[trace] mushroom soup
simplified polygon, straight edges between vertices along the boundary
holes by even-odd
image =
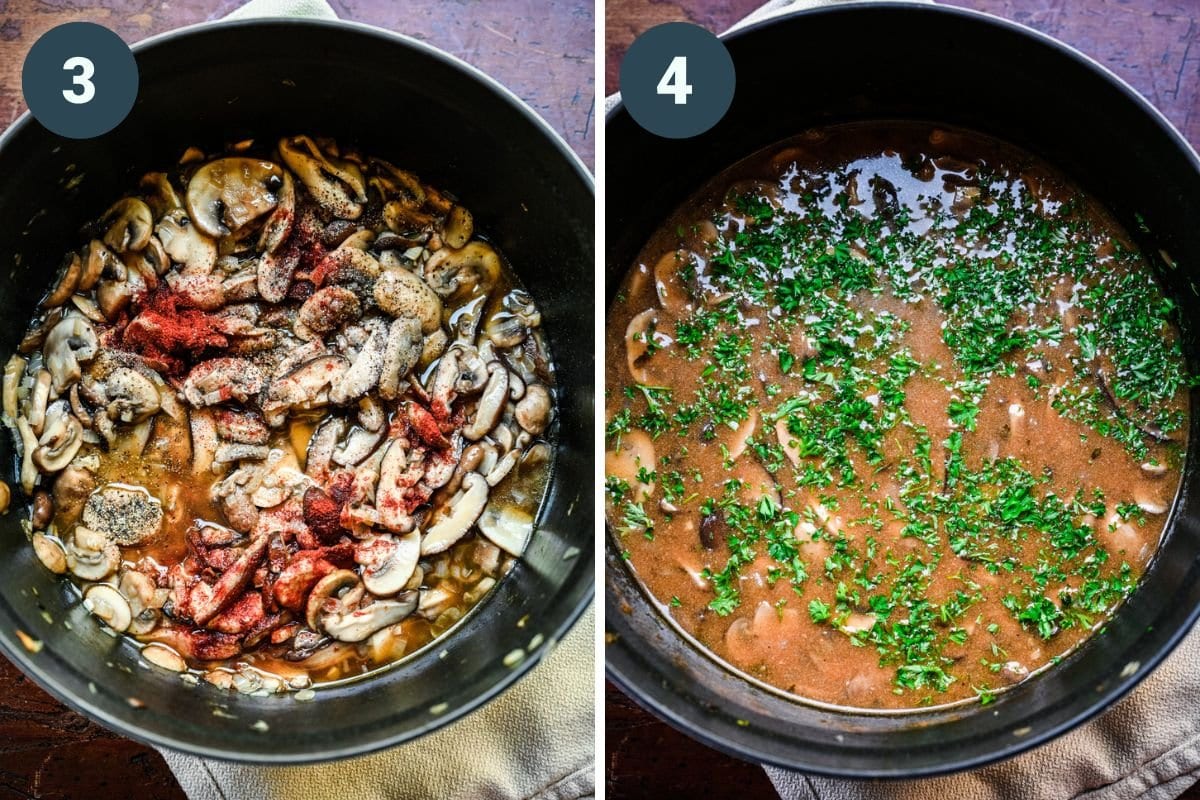
[[[1055,663],[1096,632],[1133,589],[1155,552],[1180,481],[1191,385],[1176,329],[1177,308],[1156,286],[1148,260],[1109,215],[1053,169],[1013,147],[964,131],[890,123],[819,129],[746,159],[709,184],[672,216],[645,247],[609,309],[606,369],[606,494],[609,531],[639,579],[677,626],[745,675],[811,701],[864,709],[902,709],[978,698],[979,702]]]
[[[4,413],[18,446],[21,489],[33,499],[30,533],[39,560],[78,585],[84,606],[112,630],[135,637],[147,662],[243,691],[278,691],[359,675],[412,652],[449,630],[502,579],[527,544],[550,469],[553,375],[537,309],[492,245],[476,236],[471,212],[413,174],[325,141],[295,135],[257,153],[251,141],[210,157],[193,148],[169,171],[149,173],[85,232],[84,245],[68,254],[23,342],[4,370]]]

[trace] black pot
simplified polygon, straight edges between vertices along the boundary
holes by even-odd
[[[1140,95],[1101,66],[1061,43],[1009,21],[953,7],[874,1],[801,12],[750,27],[724,38],[737,70],[737,93],[726,117],[708,133],[689,140],[662,140],[640,129],[621,107],[607,121],[606,295],[610,304],[621,278],[656,227],[703,183],[745,156],[813,126],[850,121],[898,119],[932,121],[971,128],[1012,142],[1056,165],[1109,208],[1146,251],[1168,250],[1179,266],[1161,277],[1166,290],[1182,304],[1186,356],[1195,369],[1200,353],[1194,322],[1197,303],[1193,282],[1200,274],[1200,239],[1194,234],[1200,214],[1200,159],[1178,132]],[[607,674],[642,705],[686,733],[735,756],[821,774],[854,777],[916,777],[974,767],[1019,753],[1081,724],[1125,694],[1152,670],[1191,628],[1200,608],[1200,502],[1196,497],[1200,412],[1194,391],[1188,461],[1161,550],[1138,589],[1106,628],[1061,665],[1000,695],[994,704],[896,715],[832,713],[762,688],[723,668],[658,614],[624,564],[611,537],[606,552]],[[1139,212],[1151,233],[1141,232]]]
[[[462,198],[485,233],[504,251],[539,306],[558,372],[560,396],[556,466],[535,534],[522,561],[455,633],[379,675],[316,692],[314,701],[238,695],[207,686],[187,687],[176,676],[138,665],[134,646],[104,634],[68,587],[39,564],[18,521],[29,514],[24,497],[0,521],[0,647],[24,672],[65,703],[127,736],[204,756],[262,762],[301,762],[360,754],[414,738],[460,717],[496,696],[536,664],[582,613],[593,593],[594,523],[589,491],[593,481],[593,300],[584,287],[592,286],[594,201],[591,176],[550,127],[500,85],[461,62],[419,42],[365,26],[317,21],[275,20],[209,24],[167,34],[134,46],[141,77],[140,97],[130,116],[113,132],[91,141],[61,140],[25,116],[0,138],[0,171],[6,178],[0,197],[0,262],[9,266],[0,290],[0,347],[8,359],[63,253],[79,242],[79,227],[132,187],[143,172],[173,164],[189,144],[213,150],[248,137],[268,142],[288,133],[330,135],[406,167]],[[12,445],[5,434],[0,440],[6,482],[16,487]],[[36,654],[20,644],[17,630],[45,643]],[[526,656],[510,668],[505,657],[519,649]]]

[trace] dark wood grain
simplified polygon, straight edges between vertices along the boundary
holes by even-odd
[[[591,169],[594,159],[594,7],[590,0],[490,0],[486,3],[436,0],[330,0],[338,16],[408,34],[457,55],[500,81],[535,108],[567,141]],[[72,712],[39,689],[6,660],[0,658],[0,800],[24,798],[107,800],[178,800],[185,796],[160,755],[152,749],[114,734]],[[0,0],[0,129],[8,126],[25,108],[20,96],[20,69],[28,49],[41,34],[58,24],[83,19],[110,27],[129,43],[180,26],[223,17],[243,3],[235,0]]]
[[[1194,146],[1200,145],[1200,4],[1192,0],[957,0],[953,3],[1012,19],[1066,41],[1100,61],[1150,99],[1184,134]],[[605,703],[607,783],[609,800],[651,797],[660,798],[730,797],[753,798],[777,796],[760,769],[702,746],[641,710],[611,686]],[[634,38],[649,27],[669,21],[689,21],[719,33],[762,4],[762,0],[606,0],[606,93],[617,91],[620,59]],[[1200,800],[1200,784],[1186,791],[1182,800]]]

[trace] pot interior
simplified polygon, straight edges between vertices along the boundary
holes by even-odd
[[[1191,235],[1200,207],[1200,164],[1188,144],[1135,92],[1060,43],[1005,21],[960,9],[912,3],[855,3],[795,14],[733,34],[725,39],[739,76],[735,98],[725,118],[705,135],[685,140],[662,140],[640,129],[622,108],[610,115],[607,126],[606,225],[606,299],[611,302],[622,277],[659,223],[704,183],[745,156],[810,128],[845,122],[911,120],[961,126],[1013,143],[1053,164],[1109,209],[1147,254],[1165,250],[1178,266],[1159,275],[1165,289],[1179,304],[1185,353],[1193,373],[1200,362],[1200,343],[1190,310],[1196,306],[1200,240]],[[1021,752],[1096,713],[1137,683],[1190,628],[1200,608],[1200,504],[1197,500],[1198,393],[1193,389],[1189,451],[1180,489],[1160,551],[1138,589],[1107,626],[1064,663],[997,696],[995,703],[893,715],[843,713],[825,710],[743,680],[684,637],[658,613],[624,565],[611,539],[606,550],[606,627],[611,635],[607,655],[610,676],[645,705],[685,731],[734,755],[829,775],[911,777],[965,768]]]
[[[0,145],[0,168],[8,178],[0,199],[0,262],[11,266],[0,288],[0,347],[8,359],[66,250],[79,244],[79,228],[132,187],[143,172],[174,164],[188,145],[211,151],[247,138],[268,142],[296,133],[329,136],[384,157],[458,196],[474,213],[479,228],[501,248],[538,304],[556,366],[560,394],[555,467],[530,547],[517,567],[454,633],[379,674],[317,691],[312,702],[297,702],[293,696],[254,697],[181,683],[178,676],[138,664],[132,644],[106,634],[78,603],[76,591],[39,565],[18,520],[28,517],[27,499],[17,497],[0,525],[0,644],[17,663],[56,696],[122,733],[198,754],[255,761],[305,761],[362,753],[417,736],[466,713],[510,684],[540,659],[581,613],[592,594],[594,543],[591,503],[581,502],[592,479],[592,378],[593,302],[572,286],[588,285],[593,269],[593,197],[590,176],[545,123],[492,81],[430,48],[381,31],[342,23],[275,20],[207,25],[160,37],[135,48],[141,76],[140,95],[132,113],[117,129],[93,141],[56,138],[28,118],[14,125]],[[0,458],[9,486],[17,486],[11,437],[0,437]],[[18,643],[17,630],[43,643],[36,654]]]

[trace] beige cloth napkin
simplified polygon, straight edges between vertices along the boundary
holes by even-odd
[[[1038,748],[1002,763],[970,772],[919,781],[872,782],[829,779],[767,766],[766,771],[783,800],[1134,800],[1171,800],[1200,779],[1200,629],[1194,629],[1175,652],[1128,696],[1092,722]],[[732,30],[790,11],[838,3],[846,0],[772,0],[733,26]]]
[[[160,750],[190,800],[324,800],[335,797],[357,800],[494,800],[582,800],[595,794],[595,615],[593,606],[543,661],[499,698],[464,718],[418,740],[368,756],[320,765],[288,767],[265,767],[200,758],[164,749]],[[333,19],[337,16],[324,0],[254,0],[228,16],[233,19],[273,16],[305,16]]]

